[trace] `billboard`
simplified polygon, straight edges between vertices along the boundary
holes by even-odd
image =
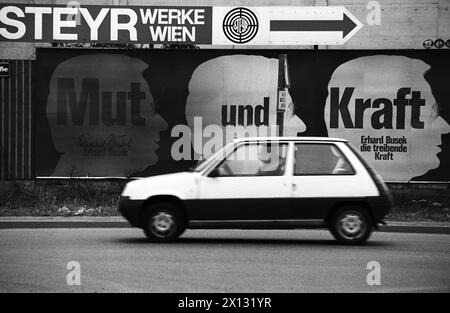
[[[188,169],[234,138],[242,136],[326,136],[347,138],[387,181],[450,181],[450,136],[449,51],[397,51],[227,50],[130,50],[38,49],[34,72],[34,102],[36,117],[36,174],[40,177],[121,177],[154,175]]]

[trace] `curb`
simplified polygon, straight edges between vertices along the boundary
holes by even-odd
[[[379,232],[383,232],[406,233],[413,233],[434,234],[450,234],[450,226],[410,226],[404,225],[392,226],[387,225],[385,226],[380,226]]]
[[[71,217],[61,218],[19,217],[4,217],[0,219],[0,229],[24,229],[67,228],[129,228],[131,227],[128,222],[119,217],[85,217],[75,218]],[[390,226],[388,221],[388,225],[380,226],[379,232],[408,233],[439,234],[450,234],[450,223],[418,222],[393,222]]]

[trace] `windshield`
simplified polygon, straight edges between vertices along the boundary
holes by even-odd
[[[209,158],[200,160],[198,164],[191,170],[195,172],[200,172],[204,170],[211,162],[215,162],[212,160],[222,160],[227,155],[227,151],[230,151],[230,148],[234,147],[234,143],[230,143],[227,145],[219,150],[210,157]]]
[[[201,159],[203,160],[199,160],[196,165],[193,166],[189,168],[189,171],[192,172],[198,172],[202,170],[200,169],[204,167],[201,165],[204,165],[206,160],[208,159]]]

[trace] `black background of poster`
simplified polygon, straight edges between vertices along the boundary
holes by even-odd
[[[105,53],[120,54],[141,59],[149,65],[144,74],[156,103],[156,111],[168,122],[168,129],[160,133],[160,147],[157,151],[159,162],[138,173],[134,173],[133,176],[146,176],[185,170],[194,165],[197,161],[173,161],[170,155],[171,145],[178,138],[171,138],[170,134],[172,127],[178,124],[186,124],[185,105],[188,94],[188,85],[193,72],[197,66],[206,61],[219,56],[240,54],[261,56],[278,59],[280,54],[287,54],[291,81],[290,92],[294,102],[296,113],[307,126],[307,131],[298,135],[309,136],[327,136],[327,131],[323,115],[325,103],[328,96],[328,84],[333,73],[337,67],[348,61],[362,56],[379,55],[399,55],[422,60],[432,67],[424,76],[432,88],[433,95],[439,104],[440,114],[450,125],[450,50],[229,50],[165,50],[161,49],[149,50],[138,49],[134,50],[102,49],[62,49],[38,48],[33,73],[33,88],[36,123],[35,146],[37,176],[50,176],[61,155],[54,146],[45,112],[45,107],[49,91],[49,82],[54,71],[59,64],[78,55]],[[450,134],[444,134],[442,138],[442,150],[438,155],[440,166],[413,180],[424,181],[450,181]]]

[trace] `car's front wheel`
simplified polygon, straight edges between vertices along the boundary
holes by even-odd
[[[177,206],[169,202],[157,202],[148,207],[144,213],[142,225],[145,234],[150,241],[157,242],[169,242],[174,240],[180,236],[185,229],[184,219],[180,211]]]
[[[365,208],[354,206],[347,206],[339,209],[333,214],[329,222],[329,227],[332,234],[339,242],[346,244],[360,244],[365,242],[370,237],[372,230],[372,224],[370,216]]]

